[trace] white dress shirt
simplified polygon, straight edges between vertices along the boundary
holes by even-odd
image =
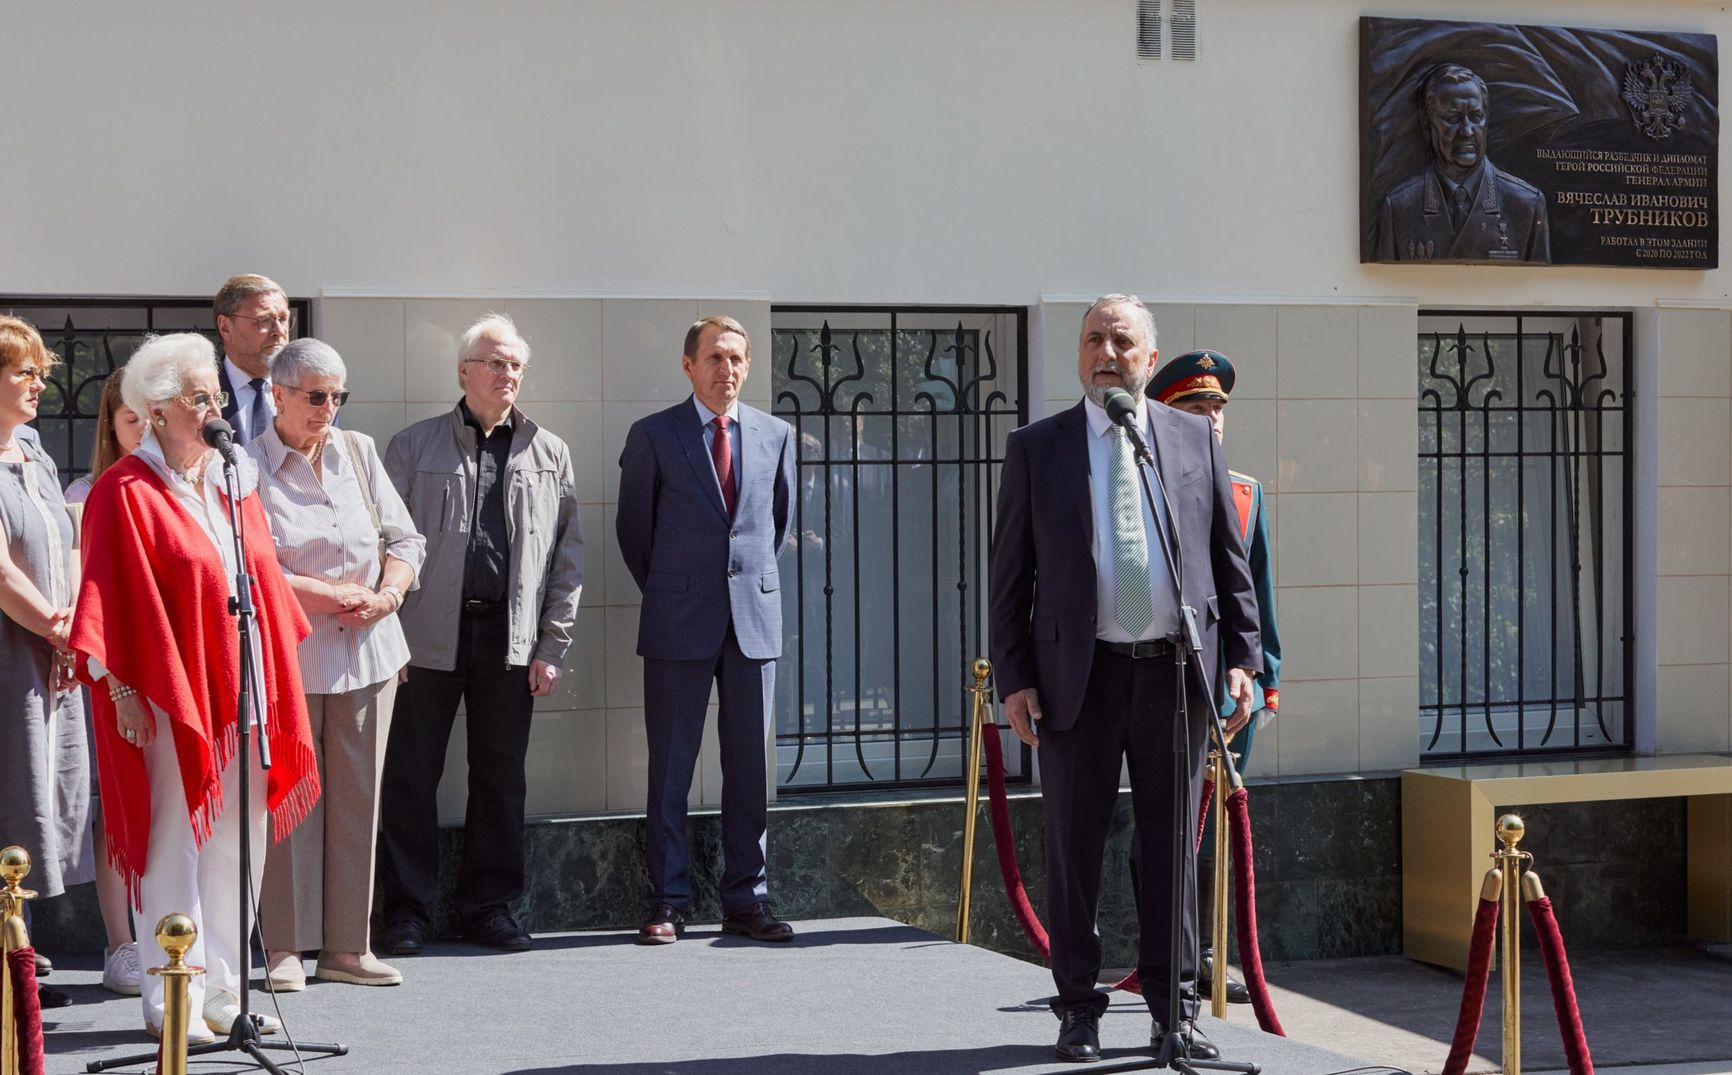
[[[1112,642],[1132,642],[1146,639],[1132,637],[1118,624],[1115,612],[1115,532],[1112,515],[1112,492],[1109,486],[1111,453],[1115,448],[1114,425],[1102,407],[1084,398],[1089,431],[1088,444],[1093,527],[1092,550],[1096,565],[1097,587],[1097,639]],[[1176,636],[1180,625],[1178,602],[1165,561],[1156,522],[1139,482],[1135,493],[1141,505],[1149,562],[1148,574],[1154,619],[1145,638],[1154,639]],[[1152,452],[1156,450],[1146,400],[1138,399],[1137,424]]]
[[[359,473],[336,439],[348,435],[337,429],[328,431],[317,475],[307,457],[284,444],[274,426],[247,444],[245,452],[260,468],[260,497],[270,522],[279,560],[286,573],[376,589],[381,574],[380,535],[367,511],[359,481],[367,481],[384,531],[386,555],[402,560],[419,575],[427,546],[381,463],[371,438],[354,437]],[[304,688],[309,694],[340,694],[392,678],[411,657],[398,616],[393,613],[359,629],[341,624],[335,613],[308,614],[313,633],[301,642],[298,653]]]

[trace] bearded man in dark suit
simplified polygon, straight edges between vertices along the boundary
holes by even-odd
[[[1157,351],[1154,319],[1136,296],[1117,294],[1098,299],[1085,314],[1079,342],[1079,375],[1086,398],[1077,405],[1012,433],[1007,443],[990,564],[991,654],[1006,713],[1018,737],[1038,750],[1046,831],[1051,968],[1058,993],[1051,1004],[1062,1023],[1055,1051],[1066,1061],[1100,1058],[1098,1023],[1109,999],[1098,983],[1102,955],[1096,921],[1105,841],[1117,797],[1121,763],[1127,758],[1141,859],[1150,866],[1138,900],[1140,931],[1139,974],[1154,1021],[1151,1043],[1158,1048],[1169,1031],[1181,1035],[1189,1057],[1210,1060],[1220,1054],[1196,1028],[1198,952],[1194,831],[1210,717],[1199,683],[1218,682],[1217,660],[1226,660],[1228,692],[1238,704],[1227,725],[1231,732],[1248,721],[1254,676],[1261,668],[1257,608],[1223,455],[1207,420],[1144,398]],[[1184,727],[1188,742],[1184,811],[1174,817],[1173,761],[1179,693],[1174,652],[1183,607],[1194,609],[1201,634],[1200,670],[1187,685]],[[1131,394],[1136,424],[1155,459],[1168,494],[1157,511],[1142,494],[1130,440],[1102,406],[1114,388]],[[1182,901],[1179,1026],[1168,1027],[1171,904]],[[1164,533],[1182,561],[1181,586],[1174,588],[1161,551]],[[1167,873],[1176,839],[1184,851],[1180,884]]]

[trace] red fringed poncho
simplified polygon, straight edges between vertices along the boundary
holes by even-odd
[[[201,846],[223,806],[220,775],[237,748],[236,702],[239,685],[239,643],[234,619],[226,611],[231,584],[218,551],[146,461],[132,456],[117,462],[92,489],[84,510],[85,560],[71,638],[80,678],[90,684],[108,853],[137,907],[140,879],[149,858],[150,795],[142,750],[121,738],[107,689],[94,681],[91,659],[167,714],[167,729],[158,718],[157,735],[173,734],[193,835]],[[262,698],[272,762],[266,781],[266,801],[278,841],[303,820],[321,793],[296,648],[311,628],[281,571],[258,495],[250,494],[242,503],[264,681]]]

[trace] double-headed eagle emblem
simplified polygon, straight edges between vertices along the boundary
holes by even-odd
[[[1625,69],[1622,98],[1629,105],[1636,127],[1649,138],[1664,139],[1684,126],[1693,91],[1690,75],[1683,65],[1661,54],[1656,54],[1652,59],[1630,62]]]

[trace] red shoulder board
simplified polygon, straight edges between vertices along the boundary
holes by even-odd
[[[1233,496],[1240,523],[1242,540],[1249,544],[1255,501],[1255,485],[1253,481],[1232,477],[1230,479]]]

